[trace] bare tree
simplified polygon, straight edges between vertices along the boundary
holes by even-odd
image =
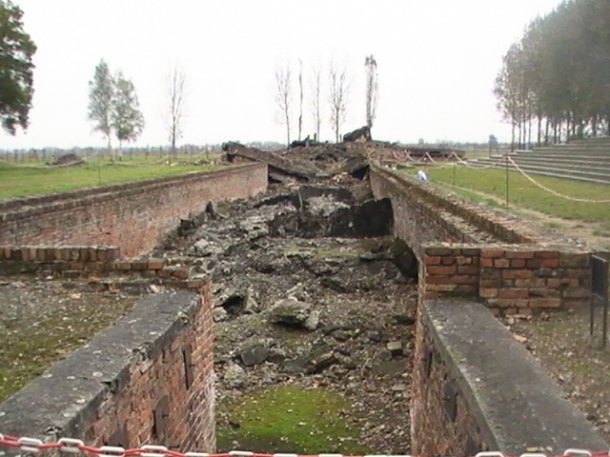
[[[290,108],[292,99],[291,98],[291,75],[290,66],[286,64],[286,68],[277,68],[275,74],[277,92],[276,93],[276,101],[283,116],[283,122],[286,126],[287,138],[287,145],[290,146]]]
[[[378,96],[378,83],[377,62],[372,54],[365,58],[366,78],[366,120],[369,130],[372,128],[376,115]]]
[[[182,128],[184,113],[184,103],[185,73],[175,66],[170,72],[167,79],[169,117],[168,121],[169,139],[171,146],[171,154],[175,156],[177,153],[176,148],[176,144],[182,135]]]
[[[319,67],[314,70],[312,85],[313,98],[312,103],[312,110],[313,118],[315,129],[315,139],[320,142],[320,128],[321,122],[320,105],[321,71]]]
[[[298,130],[298,140],[301,141],[302,131],[303,109],[303,82],[302,75],[303,71],[302,70],[302,62],[299,58],[299,72],[298,76],[299,90],[299,107]]]
[[[330,118],[335,135],[335,141],[339,143],[339,130],[345,119],[347,101],[349,90],[349,86],[347,80],[345,68],[339,72],[332,64],[330,70],[330,95],[329,99],[331,107],[331,116]]]

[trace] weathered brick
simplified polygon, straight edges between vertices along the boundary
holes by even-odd
[[[555,258],[559,258],[559,252],[557,251],[537,251],[534,253],[534,257],[538,258],[549,259]]]
[[[450,275],[455,274],[457,270],[457,266],[427,266],[426,271],[427,275]]]
[[[465,256],[474,257],[478,257],[480,254],[480,249],[478,248],[464,248],[462,249],[461,250],[461,255]]]
[[[167,262],[163,259],[150,259],[148,262],[147,268],[150,270],[159,270],[163,268]]]
[[[512,259],[530,259],[534,258],[534,252],[530,251],[506,251],[505,256],[505,258]]]
[[[527,268],[532,269],[537,269],[543,267],[543,259],[539,259],[538,258],[534,259],[528,259],[526,262],[526,264]]]
[[[457,268],[457,272],[458,274],[477,275],[478,277],[479,272],[479,268],[476,266],[466,265],[462,265],[464,266],[458,266]]]
[[[529,301],[529,306],[533,308],[546,308],[561,307],[561,298],[531,298]]]
[[[518,259],[514,259],[510,260],[510,268],[524,268],[526,265],[526,260],[521,258],[516,258]]]
[[[562,295],[563,297],[568,298],[587,298],[591,296],[591,291],[590,289],[582,288],[571,288],[571,287],[563,290]]]
[[[525,299],[529,297],[529,289],[509,288],[511,289],[500,289],[497,296],[500,298],[516,298]]]
[[[492,267],[494,266],[494,262],[492,258],[481,258],[480,263],[481,267],[486,267],[484,268]]]
[[[425,256],[424,257],[424,263],[427,265],[439,265],[441,261],[441,257],[439,256],[435,256],[427,255]]]
[[[102,268],[102,263],[98,261],[89,261],[84,263],[84,269],[90,271],[100,271]]]
[[[479,273],[480,278],[483,279],[500,279],[502,276],[502,270],[498,269],[493,269],[488,268],[484,269],[481,269]]]
[[[503,258],[496,258],[498,259],[494,259],[493,266],[496,268],[509,268],[510,266],[510,260]]]
[[[478,276],[468,275],[455,275],[451,277],[452,282],[456,284],[478,284],[479,280]]]
[[[528,300],[524,299],[518,299],[496,298],[491,298],[487,300],[489,304],[502,308],[515,307],[524,307],[528,305]]]
[[[559,259],[555,258],[544,258],[546,259],[542,259],[542,267],[554,268],[559,267]]]
[[[503,281],[498,279],[481,279],[479,282],[480,287],[483,288],[498,288],[503,287]]]
[[[489,248],[482,248],[480,251],[480,256],[483,258],[501,258],[504,256],[505,252],[503,249]]]
[[[11,250],[11,252],[8,258],[11,260],[16,261],[21,261],[22,259],[22,255],[21,248],[17,247],[12,247]]]
[[[524,288],[544,288],[547,284],[546,280],[542,278],[525,278],[523,279],[515,279],[514,283],[515,287]]]
[[[456,258],[451,256],[443,256],[445,257],[441,257],[441,264],[446,266],[450,265],[454,265],[456,262]]]
[[[451,248],[443,247],[426,247],[424,253],[428,256],[447,256],[452,254],[452,250]]]
[[[536,288],[535,287],[529,289],[530,295],[532,298],[539,297],[545,298],[548,297],[560,297],[561,295],[561,291],[557,289],[554,289],[546,287],[547,288],[542,287]]]
[[[590,258],[589,254],[562,253],[560,256],[560,266],[568,268],[576,268],[580,267],[582,268],[590,266]]]
[[[456,263],[459,265],[473,265],[473,257],[469,257],[459,256],[460,257],[456,257]]]
[[[113,263],[114,267],[116,270],[127,271],[131,270],[131,262],[127,261],[117,261]]]
[[[502,279],[527,279],[531,278],[532,274],[531,271],[523,269],[519,269],[521,270],[503,270],[501,274]]]
[[[143,271],[147,269],[148,267],[148,260],[144,259],[137,259],[131,261],[131,270],[138,271]]]
[[[496,288],[480,288],[479,291],[479,295],[483,298],[494,298],[498,296],[498,289]]]
[[[455,291],[458,287],[458,285],[456,284],[427,284],[425,289],[429,292],[451,292]]]

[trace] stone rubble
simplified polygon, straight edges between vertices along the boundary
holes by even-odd
[[[417,290],[415,280],[416,264],[400,268],[404,252],[388,234],[391,223],[391,213],[385,203],[373,201],[361,182],[354,180],[346,187],[309,186],[295,189],[277,188],[256,200],[216,204],[214,212],[224,217],[205,217],[206,221],[186,235],[174,234],[156,254],[167,258],[169,262],[179,259],[212,279],[215,304],[215,361],[218,378],[218,401],[238,399],[246,393],[283,384],[295,384],[303,388],[331,388],[348,397],[355,413],[349,420],[361,429],[363,442],[379,453],[405,453],[409,451],[409,389]],[[218,427],[229,426],[219,410]]]

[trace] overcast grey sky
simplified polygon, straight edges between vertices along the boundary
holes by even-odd
[[[323,73],[323,112],[322,139],[331,139],[327,87],[329,63],[346,67],[350,81],[348,113],[343,132],[365,125],[364,80],[364,57],[373,53],[378,63],[380,99],[373,134],[376,139],[406,142],[448,140],[485,142],[490,133],[502,140],[509,140],[509,126],[501,121],[492,92],[494,79],[508,46],[520,37],[527,22],[556,8],[559,0],[121,0],[15,0],[24,12],[25,28],[39,48],[35,56],[35,92],[28,131],[13,138],[1,132],[0,148],[105,145],[104,139],[87,120],[88,83],[99,60],[103,57],[114,71],[120,69],[135,85],[147,125],[136,146],[167,144],[167,74],[174,64],[182,68],[187,78],[186,116],[182,143],[204,144],[233,140],[267,140],[284,141],[285,133],[275,102],[274,69],[289,62],[295,74],[299,57],[303,61],[305,82],[304,132],[312,132],[310,81],[313,68],[320,67]],[[296,82],[294,83],[294,116],[296,120]]]

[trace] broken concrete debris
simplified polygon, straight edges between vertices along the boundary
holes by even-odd
[[[180,233],[176,232],[160,246],[158,256],[211,279],[214,304],[215,338],[215,369],[218,374],[219,398],[237,399],[243,394],[285,383],[293,383],[304,389],[329,386],[344,393],[359,410],[367,443],[376,449],[397,449],[404,438],[400,433],[409,427],[407,414],[403,414],[409,391],[392,391],[392,386],[409,383],[409,374],[412,327],[400,323],[395,316],[414,316],[417,291],[414,277],[406,278],[399,268],[404,249],[393,248],[391,203],[374,200],[367,185],[349,175],[339,174],[322,182],[308,183],[284,173],[291,186],[272,185],[267,193],[257,199],[218,203],[214,209],[189,219],[195,222]],[[333,154],[341,158],[342,150],[320,149],[315,152],[325,157],[316,167],[315,174],[331,169]],[[403,341],[402,355],[394,355],[385,345],[392,341]],[[396,424],[382,434],[374,433],[375,427],[365,424],[389,423]],[[315,146],[294,148],[288,153],[297,155],[305,149],[313,155]],[[340,168],[348,162],[343,158],[334,163]],[[417,271],[415,257],[412,270]]]

